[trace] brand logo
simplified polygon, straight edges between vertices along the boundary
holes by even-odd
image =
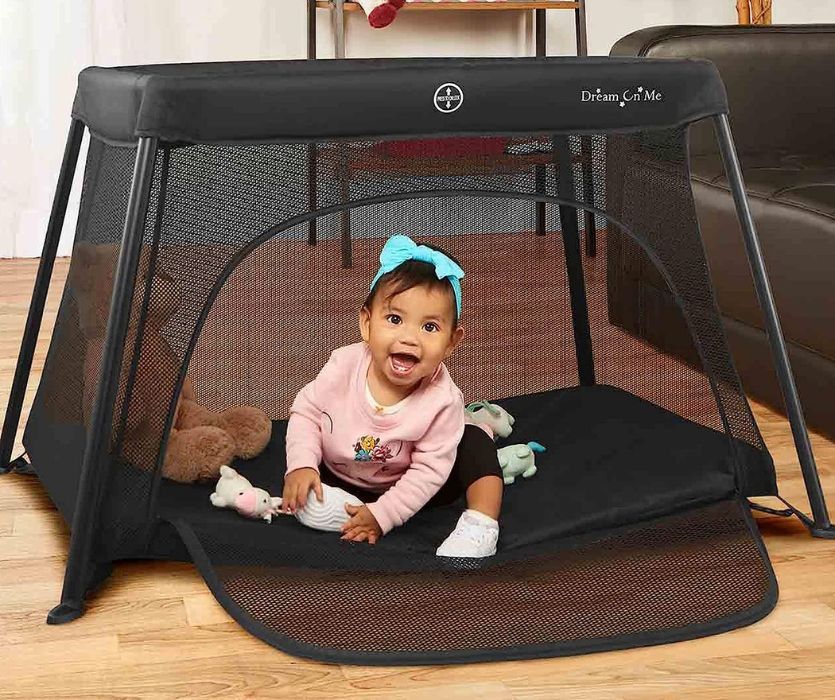
[[[441,112],[446,113],[450,113],[459,109],[463,103],[464,99],[463,90],[457,85],[453,83],[445,83],[438,87],[434,95],[434,106]]]
[[[620,108],[623,108],[630,104],[638,102],[662,102],[664,98],[662,93],[656,89],[645,88],[644,86],[638,86],[637,88],[624,90],[620,93],[610,92],[605,92],[599,87],[593,90],[581,90],[581,102],[610,102],[617,103]]]

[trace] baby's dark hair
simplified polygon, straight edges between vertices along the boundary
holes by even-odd
[[[390,272],[382,276],[371,291],[363,304],[364,308],[370,310],[374,300],[381,289],[385,288],[385,299],[387,300],[411,288],[418,286],[426,286],[432,289],[443,290],[447,292],[453,308],[453,330],[458,327],[459,320],[455,296],[451,283],[446,279],[438,279],[435,268],[431,263],[415,260],[409,260]],[[444,254],[461,267],[460,262],[442,248],[429,244],[422,244],[431,249]]]

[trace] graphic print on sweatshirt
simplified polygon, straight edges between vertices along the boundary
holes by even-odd
[[[353,448],[355,453],[354,461],[363,462],[380,462],[384,463],[393,456],[391,448],[386,445],[380,445],[380,438],[369,435],[365,435],[360,437],[355,443]]]

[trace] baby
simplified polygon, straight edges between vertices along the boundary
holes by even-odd
[[[465,423],[464,398],[443,364],[460,342],[465,332],[460,324],[462,270],[457,262],[438,248],[416,244],[406,236],[392,236],[385,245],[380,257],[381,265],[358,316],[363,342],[336,349],[316,378],[299,392],[292,406],[287,431],[287,469],[283,493],[284,508],[291,512],[304,507],[311,491],[322,501],[322,483],[340,487],[367,504],[347,507],[342,539],[373,543],[425,507],[450,503],[465,493],[467,505],[455,528],[437,550],[438,557],[483,557],[495,555],[503,485],[502,475],[492,437],[486,429]]]

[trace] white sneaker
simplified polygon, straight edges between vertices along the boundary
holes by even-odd
[[[478,558],[493,556],[496,552],[499,529],[497,521],[484,514],[474,510],[468,509],[460,516],[455,528],[436,551],[436,556],[445,557]]]

